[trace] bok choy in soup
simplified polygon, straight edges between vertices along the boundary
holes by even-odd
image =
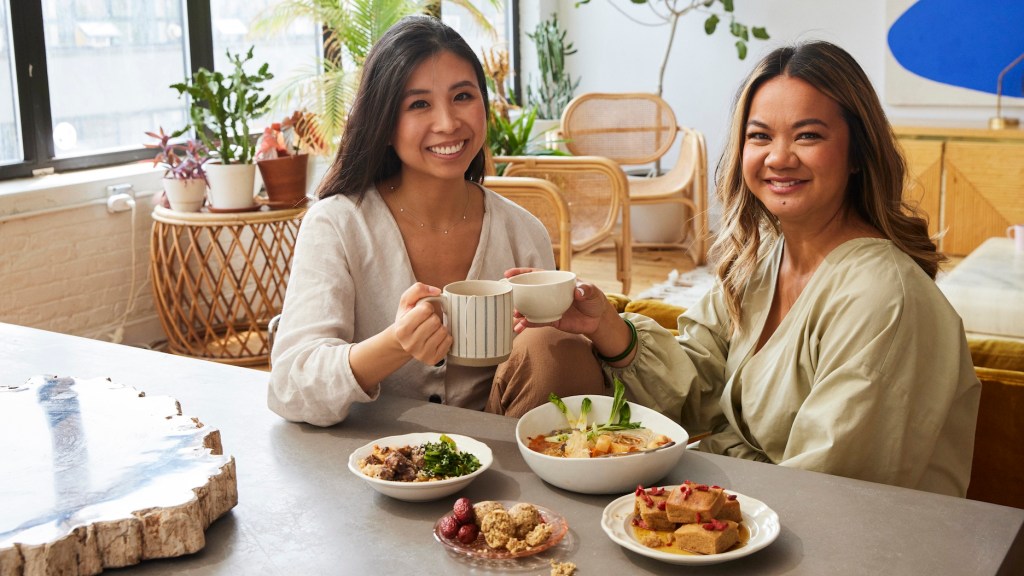
[[[629,403],[624,399],[625,386],[615,378],[611,412],[604,423],[598,423],[596,416],[592,423],[588,423],[592,403],[589,398],[583,398],[579,415],[574,415],[557,395],[551,394],[548,400],[557,406],[566,419],[568,427],[551,431],[547,434],[528,438],[528,445],[531,450],[551,456],[573,458],[592,458],[618,454],[637,453],[658,448],[672,442],[670,438],[647,429],[639,422],[631,422]]]

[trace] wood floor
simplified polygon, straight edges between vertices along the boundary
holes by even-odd
[[[675,269],[682,273],[694,269],[694,264],[690,257],[681,249],[634,249],[632,255],[632,282],[628,295],[632,298],[656,284],[664,282],[671,271]],[[599,250],[586,255],[573,257],[571,268],[580,279],[592,282],[605,292],[623,293],[622,284],[615,277],[616,264],[614,251],[609,248]]]

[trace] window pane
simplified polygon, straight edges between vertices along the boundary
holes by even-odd
[[[136,148],[149,139],[143,133],[162,126],[167,131],[178,130],[187,123],[186,104],[169,85],[186,78],[183,10],[181,0],[43,0],[43,15],[55,151],[57,158]]]
[[[8,3],[2,2],[0,6],[0,163],[18,162],[24,159],[22,143],[20,120],[18,112],[17,86],[13,61],[13,47],[11,41]]]
[[[225,52],[244,55],[250,47],[254,47],[254,57],[246,66],[246,73],[253,73],[264,63],[269,64],[268,71],[274,75],[273,79],[265,84],[266,94],[273,96],[279,94],[284,86],[294,81],[297,76],[310,76],[315,74],[316,59],[320,51],[320,35],[318,27],[312,20],[304,18],[295,20],[283,31],[272,36],[258,35],[253,32],[253,23],[267,17],[268,11],[283,0],[219,0],[210,4],[213,30],[214,68],[226,74],[232,69]],[[292,110],[284,110],[285,103],[269,113],[270,118],[255,123],[251,128],[255,131],[272,121],[279,121]]]
[[[442,1],[442,20],[458,32],[481,59],[492,50],[503,50],[511,53],[512,48],[507,40],[510,35],[508,18],[504,9],[497,9],[488,1],[481,1],[473,3],[492,25],[494,30],[493,34],[481,27],[473,16],[464,8],[453,2]],[[509,60],[511,65],[512,58],[510,54]]]

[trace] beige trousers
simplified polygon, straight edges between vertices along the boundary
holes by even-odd
[[[577,395],[599,395],[610,394],[610,389],[606,386],[601,368],[593,353],[590,341],[586,337],[566,333],[554,328],[529,328],[515,337],[510,358],[498,366],[485,411],[519,418],[531,409],[548,402],[549,394],[553,392],[561,397]]]

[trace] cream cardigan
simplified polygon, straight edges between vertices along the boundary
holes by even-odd
[[[371,188],[358,206],[353,197],[338,195],[316,202],[305,215],[297,240],[286,297],[272,355],[272,369],[268,395],[268,407],[288,420],[328,426],[346,419],[352,404],[375,401],[382,389],[390,393],[425,399],[433,397],[451,405],[482,409],[488,397],[495,369],[446,365],[438,368],[412,360],[381,382],[374,394],[365,394],[353,375],[348,360],[351,345],[379,333],[392,324],[401,294],[416,281],[398,226],[377,190]],[[554,268],[551,240],[543,224],[527,211],[491,191],[483,189],[485,209],[482,231],[467,279],[501,279],[505,270],[514,267]]]

